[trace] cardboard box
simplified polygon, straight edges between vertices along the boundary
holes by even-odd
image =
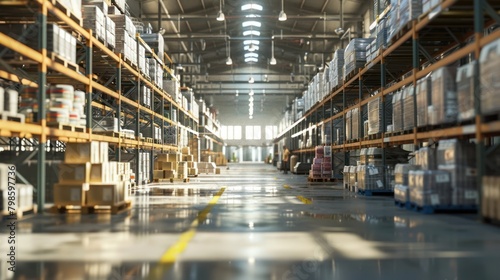
[[[168,179],[172,178],[176,178],[177,176],[177,172],[174,170],[165,170],[163,171],[164,173],[164,178]]]
[[[190,147],[183,147],[182,150],[182,155],[189,155],[191,154],[190,149]]]
[[[164,171],[162,170],[153,170],[153,179],[163,179],[164,177]]]
[[[194,160],[194,156],[192,155],[183,155],[182,157],[182,161],[191,162],[195,161]]]
[[[99,142],[95,141],[90,142],[82,143],[67,143],[66,145],[65,160],[64,158],[65,163],[84,163],[88,162],[93,163],[100,163],[100,157],[99,152],[100,146]]]
[[[91,165],[88,161],[87,163],[69,164],[59,164],[59,183],[71,183],[75,184],[82,183],[90,183],[90,177]]]
[[[114,161],[110,161],[109,163],[108,161],[108,172],[107,177],[108,175],[108,181],[113,182],[119,181],[118,180],[118,173],[119,175],[118,168],[118,162]]]
[[[173,162],[160,162],[159,167],[159,169],[164,170],[176,170],[177,168],[177,163]]]
[[[86,194],[89,184],[74,184],[62,183],[58,183],[54,185],[54,204],[57,206],[61,206],[76,205],[80,206],[85,204]]]
[[[215,174],[221,174],[221,170],[218,166],[216,169],[215,167]]]
[[[90,184],[89,189],[87,193],[87,200],[86,205],[90,206],[103,205],[114,205],[120,202],[124,201],[125,196],[124,189],[124,183],[103,183],[99,184]]]
[[[188,168],[188,175],[191,176],[195,176],[199,174],[198,169],[196,168]]]
[[[108,162],[109,158],[109,154],[108,150],[109,146],[108,142],[100,142],[100,148],[99,152],[100,158],[100,162]]]
[[[90,177],[89,181],[90,183],[94,183],[109,182],[110,180],[109,175],[108,177],[109,172],[108,167],[108,163],[101,163],[97,164],[91,164],[90,173]]]

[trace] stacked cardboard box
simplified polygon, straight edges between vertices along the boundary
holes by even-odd
[[[92,141],[85,143],[67,143],[64,162],[59,167],[59,183],[54,185],[54,202],[56,206],[88,206],[105,205],[112,206],[127,200],[130,190],[130,183],[131,174],[130,163],[121,163],[108,161],[108,143]]]
[[[449,172],[440,170],[410,170],[409,176],[410,201],[416,205],[421,207],[430,206],[435,206],[450,205],[451,200],[450,192],[451,194],[451,180]]]
[[[431,81],[430,76],[421,79],[417,81],[416,95],[417,109],[417,127],[423,127],[429,125],[428,108],[431,103]]]
[[[415,118],[414,97],[414,89],[413,85],[411,85],[406,87],[402,90],[403,114],[403,130],[412,130],[415,126],[415,121],[414,116]]]
[[[139,174],[136,175],[137,180],[137,184],[149,183],[150,179],[150,156],[151,156],[150,152],[140,152],[139,154],[139,158],[136,163],[139,167]]]
[[[83,5],[83,24],[84,28],[92,30],[95,37],[105,43],[106,35],[106,20],[104,16],[105,14],[99,6],[95,5]]]
[[[396,164],[394,174],[395,172],[395,180],[394,199],[399,202],[404,203],[410,202],[409,183],[409,172],[413,170],[419,170],[421,166],[410,164]]]
[[[156,181],[161,181],[161,179],[170,179],[179,178],[179,165],[182,161],[182,153],[171,153],[169,154],[158,154],[156,159],[154,163],[153,180]],[[180,174],[181,177],[185,174]],[[187,177],[187,176],[182,179]]]
[[[190,176],[197,176],[199,173],[197,162],[196,160],[195,162],[195,157],[191,152],[191,148],[189,147],[184,147],[181,149],[182,155],[182,162],[186,162],[187,168],[187,175]]]
[[[309,178],[313,179],[326,178],[331,178],[332,174],[332,151],[330,146],[316,146],[315,151],[315,156],[309,172]]]
[[[366,54],[367,56],[366,50],[367,46],[375,39],[373,38],[355,38],[350,41],[345,50],[345,67],[344,78],[348,76],[352,72],[356,69],[364,67],[366,63]]]
[[[163,62],[164,46],[164,39],[162,35],[158,33],[154,33],[152,34],[141,34],[141,38],[152,48],[157,55],[159,59]]]
[[[216,164],[213,162],[208,162],[202,161],[197,164],[198,168],[200,174],[204,173],[205,174],[216,174],[216,170],[217,168]]]
[[[404,110],[403,103],[402,92],[399,91],[394,94],[392,101],[393,113],[392,121],[393,119],[393,130],[394,132],[398,132],[403,130],[403,114]]]
[[[386,123],[392,123],[392,95],[386,95],[384,99],[384,103],[383,105],[381,97],[376,98],[368,103],[368,134],[376,134],[382,132],[382,129],[385,124]],[[385,111],[385,123],[382,122],[382,118]]]
[[[133,65],[137,65],[137,42],[135,38],[136,34],[136,29],[132,21],[129,16],[123,15],[109,15],[110,19],[115,22],[115,33],[116,47],[116,51],[122,53],[125,59],[128,59]]]

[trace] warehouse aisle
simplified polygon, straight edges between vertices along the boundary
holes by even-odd
[[[475,215],[424,215],[395,208],[389,197],[359,197],[344,191],[340,185],[324,184],[307,184],[305,176],[279,173],[273,166],[261,164],[233,164],[220,175],[200,175],[188,184],[152,185],[137,192],[133,210],[117,215],[59,215],[47,214],[20,221],[17,228],[17,248],[16,279],[271,279],[497,279],[500,260],[500,228],[477,223]],[[3,225],[0,234],[0,252],[7,252],[7,230]],[[1,254],[0,279],[7,279],[6,256]]]

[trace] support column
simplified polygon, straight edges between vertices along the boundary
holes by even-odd
[[[48,10],[45,2],[44,2],[38,15],[39,33],[39,50],[42,55],[42,61],[39,65],[38,82],[38,119],[42,127],[42,131],[38,147],[38,154],[37,158],[38,164],[37,169],[37,200],[38,210],[40,214],[43,214],[45,205],[46,181],[46,149],[47,137],[45,132],[46,122],[46,114],[45,99],[46,101],[47,65],[47,16]]]

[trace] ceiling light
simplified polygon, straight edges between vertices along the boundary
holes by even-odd
[[[250,63],[250,62],[254,62],[257,63],[258,61],[258,59],[257,58],[249,57],[250,58],[245,58],[245,62]]]
[[[253,119],[253,116],[251,115],[250,114],[249,119]]]
[[[216,20],[219,21],[223,21],[225,20],[225,16],[223,12],[222,11],[222,0],[220,0],[220,9],[218,13],[217,12],[217,16]]]
[[[253,51],[257,51],[259,50],[259,46],[255,45],[252,44],[252,47]],[[249,51],[250,51],[250,46],[248,45],[246,46],[244,46],[244,50]]]
[[[279,14],[279,21],[286,21],[287,19],[286,13],[284,11],[284,0],[282,0],[282,9]]]
[[[237,89],[236,92],[235,96],[239,96],[239,91]]]
[[[252,102],[253,102],[254,98],[251,96],[250,95],[249,101]]]
[[[274,41],[272,41],[272,56],[270,60],[270,65],[276,65],[277,63],[277,62],[274,56]]]
[[[226,65],[232,65],[232,59],[229,57],[227,57],[226,61]]]
[[[242,11],[251,10],[255,10],[262,11],[263,9],[263,7],[261,5],[257,4],[244,4],[246,5],[242,5],[241,8]]]
[[[253,84],[254,82],[254,78],[251,76],[248,81],[248,83]]]
[[[230,42],[228,41],[226,42],[227,46],[227,50],[228,50],[227,54],[226,65],[232,65],[232,60],[230,56]]]
[[[246,53],[244,56],[245,58],[254,57],[254,58],[258,58],[258,54],[256,53]]]
[[[254,91],[252,90],[250,90],[249,95],[249,96],[253,96],[254,95]]]
[[[244,40],[243,44],[246,45],[251,45],[251,44],[255,45],[259,45],[261,43],[257,40]]]
[[[255,45],[254,44],[250,44],[248,48],[249,52],[250,50],[251,52],[256,51]]]
[[[252,36],[250,35],[256,36],[260,36],[261,32],[260,34],[260,31],[252,30],[247,30],[243,32],[243,36]]]
[[[261,28],[259,27],[261,27],[261,23],[257,21],[246,21],[242,23],[242,27],[250,27],[252,26]]]

